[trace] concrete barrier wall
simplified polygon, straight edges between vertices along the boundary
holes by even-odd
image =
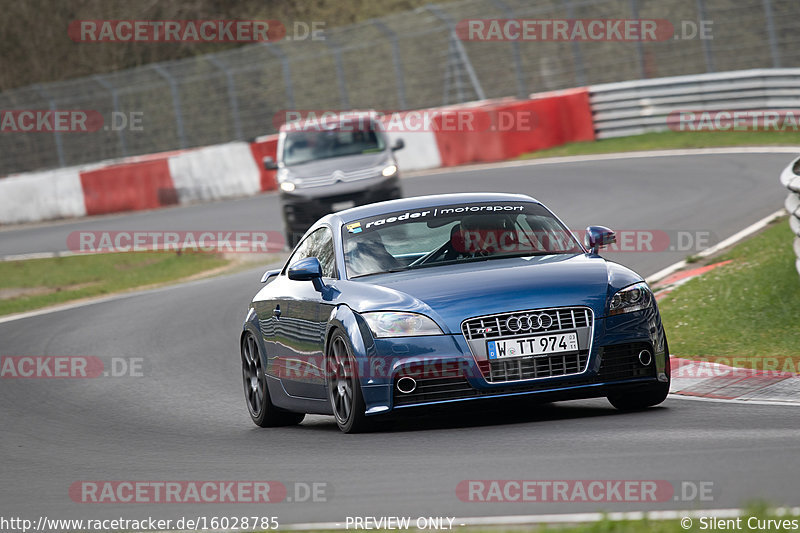
[[[76,167],[28,173],[0,179],[0,224],[9,224],[63,218],[85,216],[87,213],[84,200],[84,194],[80,178],[80,170]]]
[[[249,143],[235,142],[188,151],[168,159],[169,170],[177,195],[179,203],[184,204],[228,198],[253,195],[262,191],[261,174],[252,153]]]
[[[250,142],[235,142],[181,151],[147,155],[77,167],[30,173],[0,179],[0,225],[148,209],[252,195],[276,189],[275,172],[263,169],[263,156],[276,156],[277,135],[269,135]],[[524,153],[573,141],[594,139],[594,132],[587,88],[531,96],[529,100],[506,99],[476,102],[434,110],[412,111],[400,113],[425,113],[434,117],[432,126],[415,130],[386,128],[390,144],[403,138],[405,149],[395,152],[401,172],[509,159]],[[454,113],[471,126],[465,128],[447,121]]]
[[[83,192],[86,214],[93,215],[135,210],[150,209],[177,204],[177,198],[168,163],[168,159],[164,157],[105,166],[90,170],[80,171],[80,182]]]

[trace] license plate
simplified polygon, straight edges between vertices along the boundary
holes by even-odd
[[[501,359],[515,357],[536,356],[578,351],[577,333],[573,332],[526,337],[504,340],[488,341],[487,346],[489,359]]]
[[[335,202],[331,205],[333,213],[342,210],[351,208],[355,206],[355,202],[351,200],[349,201]]]

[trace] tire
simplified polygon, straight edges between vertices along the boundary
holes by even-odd
[[[607,397],[608,401],[617,409],[623,411],[638,411],[660,404],[667,398],[669,391],[669,383],[659,383],[644,391],[625,394],[611,395]]]
[[[365,404],[362,393],[355,359],[352,354],[346,336],[340,331],[336,331],[332,336],[327,349],[327,384],[329,400],[338,426],[343,433],[359,433],[368,431],[372,428],[372,424],[365,414]]]
[[[275,427],[297,425],[304,419],[305,414],[287,411],[274,406],[269,395],[262,360],[257,341],[253,335],[249,332],[243,337],[240,348],[242,363],[242,372],[244,392],[246,402],[250,416],[254,423],[261,427]]]

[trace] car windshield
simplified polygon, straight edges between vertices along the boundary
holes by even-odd
[[[388,272],[396,272],[419,268],[488,260],[541,255],[582,253],[583,249],[569,230],[565,227],[542,205],[531,202],[502,202],[447,205],[408,211],[389,213],[348,223],[342,228],[347,276],[352,278]]]
[[[285,165],[290,166],[331,158],[369,153],[376,153],[385,150],[385,144],[383,136],[374,123],[370,122],[365,124],[359,121],[352,123],[341,123],[330,126],[318,125],[311,127],[305,127],[299,131],[287,131],[284,142],[282,158]]]

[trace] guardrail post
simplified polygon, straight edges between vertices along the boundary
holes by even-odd
[[[206,56],[208,60],[224,73],[226,77],[227,89],[234,127],[234,134],[236,139],[239,140],[243,139],[243,136],[239,110],[238,101],[235,89],[235,83],[231,69],[216,57],[212,53]]]
[[[405,89],[404,76],[401,60],[398,41],[397,34],[387,26],[384,22],[377,19],[370,20],[379,30],[383,32],[387,39],[389,40],[392,52],[392,56],[396,79],[398,98],[398,105],[401,110],[406,110],[407,108]]]
[[[287,105],[288,109],[294,109],[295,105],[293,85],[292,81],[290,64],[286,54],[277,46],[269,42],[264,42],[263,45],[271,53],[281,61],[287,100]]]
[[[781,64],[780,51],[778,45],[775,29],[771,0],[762,0],[765,15],[768,38],[772,58],[773,68],[781,68]]]
[[[180,98],[177,83],[173,77],[159,64],[153,64],[152,67],[155,71],[167,81],[170,87],[176,120],[176,125],[180,146],[182,148],[187,148],[187,142],[184,128]]]
[[[66,165],[63,144],[63,139],[61,138],[61,134],[55,126],[53,129],[54,141],[56,146],[56,150],[60,167],[65,167]],[[55,99],[47,93],[41,84],[36,84],[32,87],[40,96],[49,102],[49,109],[53,112],[57,111]]]
[[[119,105],[118,90],[108,81],[100,75],[93,75],[92,78],[103,87],[111,93],[113,112],[118,113],[120,112]],[[119,139],[120,146],[120,150],[122,157],[126,157],[129,155],[124,131],[126,128],[119,128],[117,131],[117,135]]]

